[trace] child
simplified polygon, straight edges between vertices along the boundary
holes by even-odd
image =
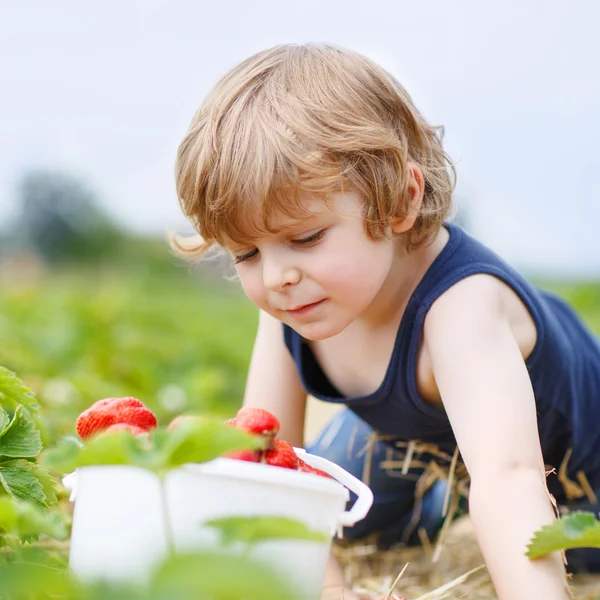
[[[426,466],[437,460],[461,486],[469,476],[469,510],[489,572],[501,600],[565,599],[569,597],[562,557],[559,553],[532,562],[524,554],[533,532],[554,520],[554,510],[545,470],[561,469],[561,486],[554,474],[548,481],[554,496],[562,503],[600,488],[600,346],[571,310],[558,298],[534,288],[496,255],[448,221],[454,180],[452,166],[442,147],[440,131],[426,123],[403,88],[383,69],[356,53],[324,45],[278,46],[248,59],[223,77],[197,113],[178,152],[177,185],[182,208],[201,237],[190,240],[175,238],[172,243],[183,256],[198,257],[214,246],[225,248],[232,257],[244,292],[261,311],[244,403],[267,408],[281,419],[281,438],[302,447],[306,395],[346,405],[309,450],[335,461],[358,476],[366,472],[376,500],[368,517],[346,533],[350,539],[373,535],[381,547],[436,536],[443,521],[442,506],[449,504],[443,480],[431,485]],[[326,597],[355,599],[333,557],[327,574]],[[595,554],[584,554],[578,567],[594,567]],[[456,513],[459,493],[450,497],[451,512]]]

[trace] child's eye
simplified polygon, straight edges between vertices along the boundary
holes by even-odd
[[[304,246],[314,244],[322,239],[326,233],[326,229],[323,229],[309,236],[304,238],[290,240],[292,244],[297,245]]]
[[[242,255],[236,256],[234,256],[234,264],[238,264],[252,259],[258,254],[258,249],[253,249],[253,250]]]

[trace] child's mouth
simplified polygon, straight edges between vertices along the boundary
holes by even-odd
[[[295,309],[290,309],[286,311],[289,315],[296,318],[306,316],[323,303],[325,299],[319,301],[301,306]]]

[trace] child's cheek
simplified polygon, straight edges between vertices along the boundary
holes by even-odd
[[[246,295],[253,304],[260,308],[265,308],[266,298],[264,291],[264,287],[255,278],[240,276],[240,282]]]

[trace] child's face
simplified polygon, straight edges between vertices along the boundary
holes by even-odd
[[[389,239],[375,241],[366,234],[363,222],[363,202],[357,193],[332,194],[330,206],[306,193],[301,196],[301,201],[313,214],[307,219],[292,222],[284,216],[276,217],[273,223],[276,233],[265,235],[248,246],[225,244],[236,262],[236,269],[245,293],[256,306],[295,329],[304,338],[314,340],[324,339],[338,334],[356,319],[369,316],[377,308],[375,300],[389,277],[394,259],[397,240]]]

